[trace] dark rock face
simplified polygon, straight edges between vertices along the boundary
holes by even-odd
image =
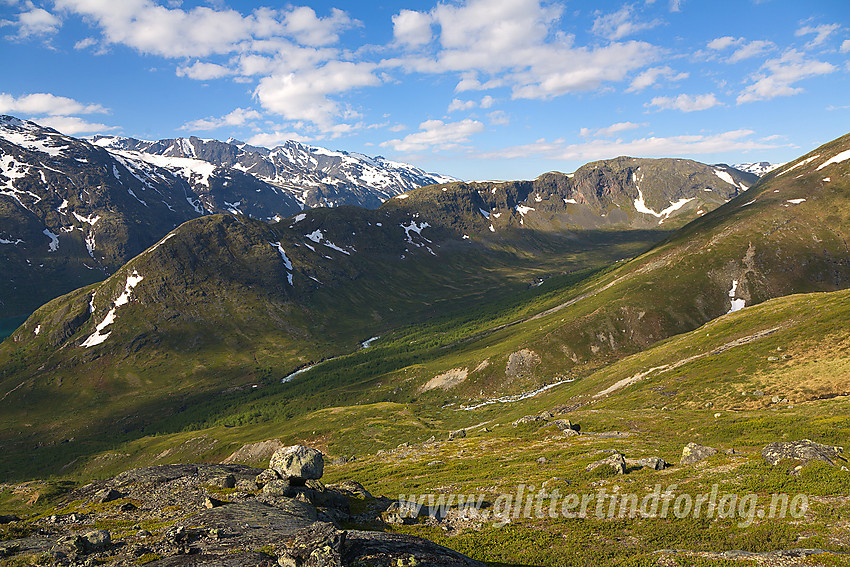
[[[839,447],[823,445],[807,439],[793,442],[776,442],[768,444],[762,451],[762,455],[767,463],[774,466],[784,460],[790,460],[799,461],[804,464],[815,460],[825,462],[836,467],[838,462],[847,462],[841,455],[843,448]]]

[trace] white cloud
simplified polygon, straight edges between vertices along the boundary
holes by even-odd
[[[43,117],[37,120],[39,124],[52,128],[66,135],[91,134],[114,130],[117,128],[113,127],[104,124],[87,122],[79,117],[61,116],[52,115]]]
[[[478,106],[475,101],[463,101],[459,99],[455,98],[451,102],[448,107],[447,112],[462,111],[469,110]]]
[[[64,115],[102,113],[107,113],[106,109],[102,105],[81,103],[73,99],[46,93],[36,93],[15,97],[6,93],[0,93],[0,113],[59,116]]]
[[[850,40],[844,40],[840,48],[840,52],[843,53],[850,53]]]
[[[713,93],[708,94],[694,95],[681,94],[676,97],[654,97],[646,106],[655,106],[661,109],[670,109],[679,110],[683,112],[691,112],[705,110],[721,104]]]
[[[656,19],[649,22],[642,22],[637,20],[633,6],[626,4],[619,11],[609,14],[599,15],[594,22],[592,30],[595,34],[606,38],[610,40],[618,40],[641,31],[652,29],[662,24],[660,20]]]
[[[750,139],[754,132],[750,130],[735,130],[713,135],[683,135],[667,137],[647,137],[626,141],[594,140],[579,144],[567,144],[562,140],[547,141],[542,139],[530,144],[522,145],[478,155],[479,158],[492,159],[542,158],[546,159],[588,161],[612,158],[616,156],[655,157],[688,156],[779,148],[780,146],[761,140]]]
[[[729,63],[736,63],[762,54],[775,49],[775,44],[769,41],[763,40],[755,40],[748,43],[745,38],[736,38],[729,36],[725,36],[713,40],[708,43],[708,47],[713,50],[722,51],[734,46],[738,47],[725,61]]]
[[[55,0],[56,8],[84,16],[99,26],[107,43],[126,45],[143,53],[162,56],[167,58],[200,57],[241,51],[266,38],[291,37],[302,44],[311,46],[326,45],[337,42],[341,31],[355,24],[342,10],[333,9],[329,17],[321,18],[309,7],[293,7],[280,11],[261,8],[246,16],[232,9],[216,9],[201,5],[188,9],[164,7],[150,0]]]
[[[314,10],[309,7],[303,6],[294,8],[286,14],[284,19],[285,33],[305,45],[316,46],[329,45],[335,43],[339,40],[339,32],[357,23],[350,19],[346,13],[334,7],[329,18],[319,18]]]
[[[432,38],[432,24],[433,20],[430,14],[404,9],[392,17],[394,37],[397,42],[411,46],[419,46],[424,45],[430,42]]]
[[[230,69],[219,64],[197,61],[191,65],[178,67],[176,71],[177,76],[189,78],[202,81],[216,79],[233,75],[235,73]]]
[[[384,61],[385,67],[400,67],[409,72],[440,74],[450,72],[461,73],[462,79],[456,88],[457,92],[504,86],[511,86],[513,98],[545,99],[570,93],[597,89],[605,83],[623,81],[630,73],[659,58],[660,50],[647,42],[615,42],[602,46],[580,47],[574,45],[574,37],[563,34],[555,27],[564,8],[559,4],[545,4],[538,0],[468,0],[459,4],[439,4],[430,12],[421,14],[432,19],[432,28],[437,31],[437,47],[410,51],[405,56]]]
[[[7,26],[16,27],[18,31],[15,37],[19,39],[27,39],[38,36],[46,36],[55,34],[62,23],[58,17],[44,9],[36,6],[30,1],[26,1],[24,5],[25,10],[17,15],[16,19],[12,20],[4,20],[0,21],[0,26]]]
[[[492,125],[506,125],[510,124],[510,119],[509,115],[505,112],[501,110],[497,110],[492,112],[487,115]]]
[[[630,122],[619,122],[606,127],[597,129],[582,128],[579,134],[585,137],[595,136],[600,137],[610,137],[611,135],[626,131],[636,129],[647,125]]]
[[[830,35],[842,27],[838,24],[823,24],[816,26],[804,26],[795,31],[795,36],[800,37],[814,34],[815,38],[808,44],[808,47],[813,47],[821,45],[827,40]]]
[[[754,82],[743,90],[736,99],[738,104],[762,100],[767,100],[781,96],[790,96],[802,92],[802,87],[793,87],[794,83],[807,78],[831,73],[835,71],[836,67],[829,63],[805,58],[801,52],[792,49],[785,52],[781,57],[769,60],[763,65],[760,72],[752,77]]]
[[[282,116],[288,120],[300,120],[310,122],[325,131],[330,130],[338,119],[352,116],[351,112],[328,96],[342,93],[360,87],[379,85],[382,81],[374,74],[375,64],[360,62],[331,61],[320,67],[302,70],[297,73],[275,74],[262,78],[253,94],[264,108]]]
[[[495,99],[491,96],[490,95],[486,95],[481,99],[480,103],[480,107],[483,109],[491,108],[495,103]]]
[[[444,150],[456,148],[461,144],[467,142],[472,135],[484,130],[484,125],[480,122],[470,119],[465,119],[459,122],[447,123],[440,120],[429,120],[420,124],[420,131],[408,135],[404,138],[389,140],[381,143],[380,147],[390,147],[397,152],[407,152],[422,151],[427,149]]]
[[[247,140],[248,144],[256,146],[271,148],[281,145],[288,141],[292,140],[307,143],[313,141],[312,138],[306,137],[298,133],[290,131],[280,131],[276,130],[273,132],[256,134]]]
[[[690,77],[688,72],[677,73],[668,65],[663,67],[656,67],[650,68],[642,72],[635,77],[626,92],[639,92],[657,83],[659,79],[664,78],[671,82],[679,81]]]
[[[220,118],[209,118],[192,121],[183,125],[180,129],[192,131],[209,130],[213,130],[227,126],[242,126],[251,120],[259,120],[262,116],[259,112],[249,109],[238,108]]]
[[[734,45],[740,44],[743,40],[743,38],[735,38],[731,36],[723,36],[710,41],[707,45],[710,49],[715,50],[724,50]]]
[[[88,37],[83,39],[76,42],[74,46],[74,50],[83,50],[93,46],[97,44],[97,39],[90,37]]]
[[[681,5],[684,0],[670,0],[670,11],[673,12],[680,12],[681,10]]]
[[[760,55],[774,49],[775,45],[769,41],[756,40],[741,46],[739,49],[734,51],[732,55],[727,60],[728,63],[736,63],[746,59]]]

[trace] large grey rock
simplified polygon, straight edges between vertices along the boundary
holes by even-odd
[[[696,444],[692,442],[687,444],[683,449],[680,461],[680,465],[689,465],[694,464],[714,455],[717,453],[717,449]]]
[[[761,454],[767,463],[774,466],[783,460],[792,460],[799,461],[804,464],[814,460],[825,462],[836,467],[836,461],[847,461],[840,454],[844,451],[841,447],[823,445],[806,439],[801,441],[787,442],[773,442],[764,447]]]
[[[662,470],[668,466],[668,463],[659,457],[646,457],[638,459],[625,459],[628,466],[635,466],[643,468],[648,468],[654,470]]]
[[[322,478],[324,462],[322,453],[314,449],[301,445],[295,445],[278,449],[270,459],[269,468],[275,470],[281,477],[302,480]]]

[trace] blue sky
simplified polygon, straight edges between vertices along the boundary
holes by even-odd
[[[683,157],[705,162],[787,161],[850,130],[850,11],[847,0],[677,0],[592,1],[490,0],[395,1],[307,0],[290,4],[228,0],[0,0],[0,112],[37,121],[71,135],[111,134],[150,139],[195,135],[203,138],[238,139],[270,148],[289,138],[330,148],[384,156],[466,179],[528,179],[550,170],[570,172],[588,161],[624,155],[643,157]]]

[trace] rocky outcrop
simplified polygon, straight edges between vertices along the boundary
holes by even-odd
[[[848,462],[842,455],[843,451],[842,447],[823,445],[806,439],[801,441],[789,442],[773,442],[764,447],[761,454],[767,463],[774,466],[785,460],[797,461],[801,464],[805,464],[811,461],[822,461],[834,466],[841,462]]]
[[[110,479],[86,485],[68,494],[56,507],[64,513],[22,521],[10,516],[7,522],[22,522],[16,533],[30,533],[28,537],[3,542],[1,552],[15,563],[59,566],[107,564],[121,566],[144,564],[155,567],[199,566],[210,567],[341,567],[359,565],[437,565],[483,567],[482,563],[418,537],[369,531],[339,529],[339,522],[374,525],[393,502],[385,498],[373,498],[359,482],[347,481],[327,487],[316,477],[321,477],[321,452],[297,446],[281,453],[272,463],[276,468],[260,469],[239,465],[164,465],[131,470]],[[147,529],[111,531],[95,527],[141,525],[153,526]],[[358,516],[352,516],[349,503],[354,500],[365,501]]]

